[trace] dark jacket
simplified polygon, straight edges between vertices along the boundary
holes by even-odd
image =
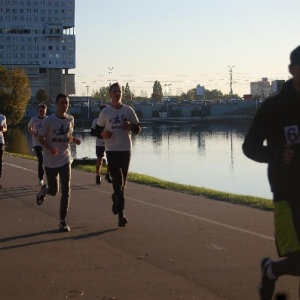
[[[295,198],[290,196],[298,195],[300,198],[300,94],[296,93],[293,87],[292,79],[286,82],[279,94],[266,99],[261,105],[255,116],[251,126],[242,146],[244,154],[249,158],[258,162],[268,163],[268,177],[271,189],[274,195],[274,199],[288,200],[288,198]],[[290,147],[295,150],[296,154],[291,164],[283,164],[283,151],[286,146],[293,143],[294,145]]]

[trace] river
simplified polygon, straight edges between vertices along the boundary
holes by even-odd
[[[267,178],[267,166],[250,160],[243,155],[241,147],[246,133],[251,123],[243,121],[238,123],[216,123],[212,122],[192,123],[164,123],[158,124],[144,123],[141,134],[133,136],[133,147],[130,171],[156,177],[164,180],[238,194],[262,197],[272,199]],[[7,146],[7,151],[30,155],[34,155],[31,143],[31,137],[25,128],[10,128],[5,135]],[[80,146],[72,146],[72,151],[74,158],[95,157],[95,138],[90,136],[89,132],[78,130],[74,134],[83,141]]]

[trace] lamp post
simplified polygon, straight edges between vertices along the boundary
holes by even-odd
[[[110,86],[112,83],[112,73],[113,67],[109,67],[111,68],[108,68],[110,77]]]
[[[230,75],[230,94],[231,98],[233,94],[232,85],[232,74],[234,66],[228,66]]]
[[[87,88],[87,94],[88,108],[88,121],[89,119],[89,90],[90,86],[88,85],[84,86]]]
[[[171,84],[165,84],[166,88],[166,96],[169,96],[169,86],[171,86]]]

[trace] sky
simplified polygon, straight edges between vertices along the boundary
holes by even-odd
[[[198,84],[209,90],[217,89],[228,95],[230,91],[230,68],[232,72],[232,91],[240,96],[250,93],[250,82],[259,81],[264,77],[273,80],[291,78],[288,69],[290,52],[300,44],[299,16],[300,6],[299,0],[192,0],[118,0],[114,1],[92,0],[75,0],[76,64],[76,68],[68,72],[76,74],[76,95],[80,96],[90,94],[100,88],[117,81],[124,86],[128,83],[131,90],[137,96],[147,93],[150,98],[155,80],[161,83],[164,94],[177,95],[196,87]]]

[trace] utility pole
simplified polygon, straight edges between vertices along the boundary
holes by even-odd
[[[234,66],[228,66],[230,75],[230,94],[231,98],[233,94],[232,83],[233,83],[232,80],[232,75]]]
[[[88,85],[84,86],[87,88],[87,94],[88,108],[88,121],[89,119],[89,90],[90,86]]]
[[[108,68],[110,77],[110,86],[112,83],[112,73],[113,67],[109,67],[111,68]]]

